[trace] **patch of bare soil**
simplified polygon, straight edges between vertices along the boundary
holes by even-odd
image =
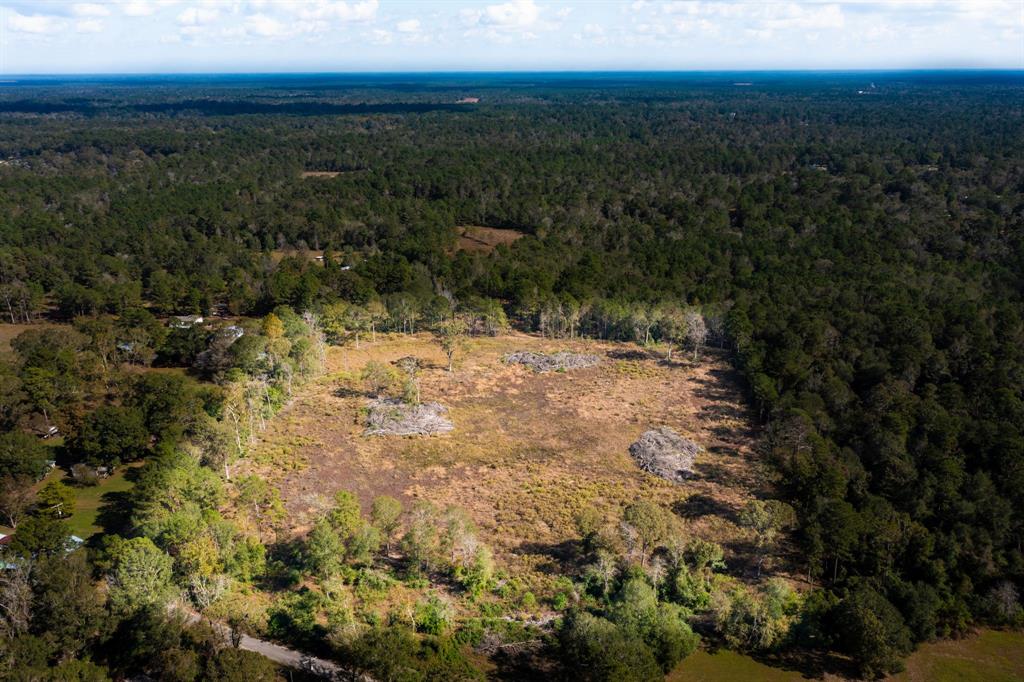
[[[632,345],[591,341],[553,341],[516,333],[507,337],[474,339],[450,374],[443,356],[427,335],[379,337],[375,343],[329,349],[329,374],[307,388],[273,420],[246,466],[279,485],[296,532],[306,529],[324,501],[340,489],[353,490],[367,507],[375,495],[391,494],[408,503],[418,498],[465,508],[478,524],[482,537],[511,569],[528,578],[560,572],[565,549],[575,539],[574,516],[588,504],[614,517],[625,505],[642,498],[658,501],[683,519],[687,533],[724,544],[731,573],[746,577],[753,574],[753,538],[736,524],[739,510],[751,499],[772,495],[770,478],[755,448],[758,434],[752,414],[744,403],[738,377],[722,356],[710,351],[700,362],[672,361]],[[458,430],[427,437],[379,438],[364,436],[366,394],[357,377],[368,360],[392,362],[409,355],[424,359],[420,377],[422,399],[447,405]],[[692,476],[682,483],[669,482],[639,469],[628,449],[653,425],[665,426],[703,448],[694,458]],[[571,372],[537,373],[523,366],[501,362],[506,353],[522,350],[544,353],[564,350],[601,356],[601,364]],[[769,560],[765,571],[779,570],[784,562]]]

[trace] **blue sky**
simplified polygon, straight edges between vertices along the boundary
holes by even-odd
[[[970,67],[1024,68],[1024,0],[783,1],[719,0],[509,0],[493,2],[466,0],[97,0],[86,2],[0,0],[0,73],[368,71],[487,70],[780,69],[921,68]]]

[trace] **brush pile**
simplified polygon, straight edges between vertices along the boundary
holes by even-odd
[[[692,441],[681,436],[669,427],[661,427],[644,432],[639,440],[632,444],[629,449],[630,454],[641,469],[672,482],[682,482],[692,475],[695,457],[701,451],[701,447]]]
[[[429,435],[450,432],[455,428],[452,422],[447,416],[449,410],[438,402],[412,404],[396,398],[380,398],[369,402],[366,435],[392,436]]]
[[[600,360],[598,355],[572,353],[564,351],[552,354],[548,354],[525,351],[520,351],[507,354],[503,359],[506,364],[522,364],[538,372],[562,371],[588,368],[598,364]]]

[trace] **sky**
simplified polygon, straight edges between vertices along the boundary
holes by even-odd
[[[994,68],[1024,69],[1024,0],[848,0],[844,1],[740,0],[482,0],[96,0],[89,2],[0,0],[0,74],[95,73],[448,71],[541,70],[675,70]]]

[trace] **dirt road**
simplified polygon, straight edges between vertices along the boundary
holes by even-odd
[[[327,679],[342,680],[351,679],[347,672],[335,663],[322,659],[264,640],[242,634],[238,643],[238,648],[259,654],[280,665],[295,669],[311,672]],[[178,606],[178,610],[184,613],[189,624],[205,621],[227,640],[231,641],[231,629],[225,624],[204,618],[198,613],[186,607]],[[367,676],[361,676],[361,682],[372,682]]]

